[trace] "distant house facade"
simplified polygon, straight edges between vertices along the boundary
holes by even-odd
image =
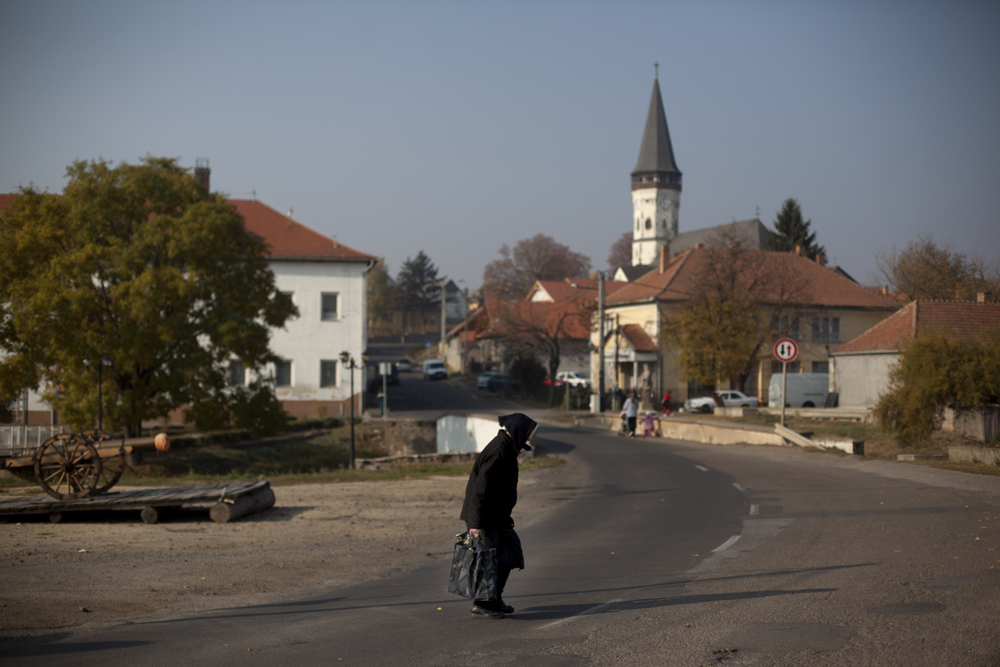
[[[606,336],[604,343],[605,386],[638,393],[653,404],[668,389],[676,402],[705,393],[707,389],[681,380],[684,370],[678,362],[678,348],[665,329],[688,303],[703,293],[713,261],[713,250],[699,245],[672,256],[667,247],[661,248],[661,265],[606,298]],[[775,293],[775,288],[762,294],[762,307],[773,312],[780,306],[782,312],[773,339],[789,336],[800,342],[799,360],[788,369],[792,372],[829,372],[829,356],[845,341],[879,322],[899,307],[896,300],[858,285],[834,270],[801,254],[751,250],[769,270],[779,271],[786,282],[799,285],[798,291],[789,297]],[[779,369],[769,347],[760,351],[754,370],[744,387],[735,387],[766,402],[771,374]],[[594,378],[599,370],[598,355],[594,352],[591,363],[591,373]],[[600,345],[595,325],[591,340],[594,351]],[[740,280],[750,280],[751,276],[741,276]]]
[[[278,290],[288,294],[299,310],[299,316],[287,322],[284,328],[272,331],[271,348],[282,361],[269,370],[274,381],[276,394],[289,414],[296,417],[343,414],[349,411],[351,377],[339,359],[341,353],[347,351],[361,369],[355,370],[354,387],[355,401],[364,394],[365,383],[362,358],[367,346],[367,277],[376,260],[374,256],[357,251],[312,230],[258,201],[233,199],[228,201],[242,215],[247,231],[268,243],[268,266],[274,274]],[[238,361],[233,359],[230,376],[232,384],[250,381],[244,373],[241,377]],[[359,413],[364,405],[358,402],[354,410]]]
[[[242,216],[247,231],[266,242],[268,267],[274,273],[277,290],[289,294],[299,310],[299,316],[287,322],[285,327],[271,332],[271,350],[282,360],[265,371],[274,381],[276,394],[289,414],[297,417],[341,414],[349,411],[351,398],[349,373],[338,360],[342,352],[347,351],[363,369],[356,371],[354,397],[359,411],[363,406],[358,398],[364,395],[363,361],[367,338],[367,276],[376,258],[343,245],[312,230],[256,200],[230,199],[228,203]],[[36,392],[29,391],[27,417],[30,424],[58,423],[58,417]],[[244,385],[254,379],[238,360],[232,359],[229,366],[230,385]],[[197,175],[204,186],[208,188],[208,169],[203,167]],[[0,212],[7,207],[14,195],[0,195]],[[168,421],[181,421],[182,413],[172,414]]]
[[[879,323],[850,340],[831,353],[831,391],[839,392],[839,405],[854,407],[873,407],[889,388],[891,370],[914,339],[935,334],[950,336],[963,340],[971,339],[992,327],[1000,327],[1000,304],[994,303],[990,295],[980,294],[978,302],[913,301]]]

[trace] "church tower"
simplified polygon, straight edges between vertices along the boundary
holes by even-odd
[[[634,212],[633,219],[632,265],[651,265],[658,262],[660,247],[668,244],[678,234],[678,213],[682,183],[682,174],[676,167],[657,76],[654,80],[654,85],[637,164],[631,175],[631,186]]]

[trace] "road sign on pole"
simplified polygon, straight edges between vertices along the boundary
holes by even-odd
[[[786,363],[794,362],[797,357],[799,349],[797,343],[793,340],[789,338],[783,338],[776,343],[774,349],[775,358],[779,361]]]
[[[774,349],[774,354],[777,359],[782,362],[782,383],[781,406],[781,426],[785,427],[786,388],[787,390],[787,364],[796,360],[798,353],[798,346],[796,342],[789,338],[783,338],[776,343]]]

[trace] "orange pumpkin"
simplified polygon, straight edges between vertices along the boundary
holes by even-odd
[[[160,433],[155,436],[154,443],[155,447],[157,451],[165,452],[169,450],[170,446],[170,440],[169,436],[165,433]]]

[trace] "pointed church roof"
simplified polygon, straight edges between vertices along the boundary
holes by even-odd
[[[633,174],[644,172],[680,172],[676,166],[657,77],[654,84],[638,160]]]

